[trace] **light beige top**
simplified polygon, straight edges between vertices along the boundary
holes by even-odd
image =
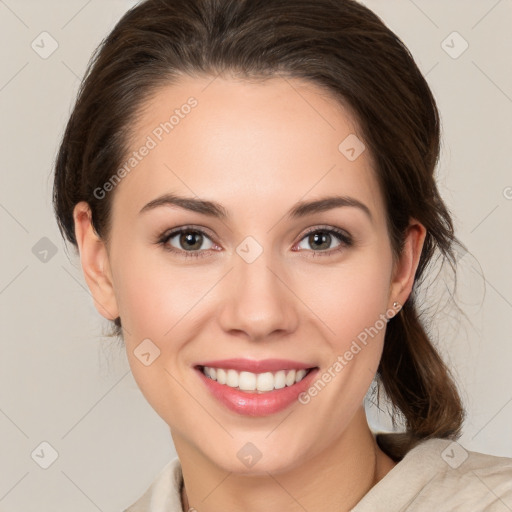
[[[423,441],[410,450],[360,501],[351,511],[354,512],[512,512],[512,458],[500,457],[465,450],[459,443],[438,438]],[[167,464],[142,496],[123,512],[182,512],[180,491],[182,482],[182,474],[180,460],[176,457]]]

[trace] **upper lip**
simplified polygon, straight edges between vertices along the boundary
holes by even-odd
[[[253,373],[275,372],[280,370],[295,369],[304,369],[315,368],[315,365],[291,360],[279,359],[254,360],[238,358],[228,359],[201,362],[195,365],[226,369],[233,369],[239,371],[245,371]]]

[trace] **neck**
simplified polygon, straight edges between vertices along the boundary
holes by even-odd
[[[345,432],[330,445],[311,458],[302,460],[290,468],[272,473],[266,471],[264,475],[249,476],[223,470],[186,442],[184,438],[173,432],[174,443],[180,460],[185,484],[181,494],[183,510],[187,512],[191,508],[204,512],[244,510],[248,512],[274,512],[285,510],[292,512],[323,512],[327,509],[347,512],[357,504],[366,493],[396,465],[378,446],[367,424],[363,408],[360,409]]]

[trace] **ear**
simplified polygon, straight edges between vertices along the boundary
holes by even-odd
[[[390,294],[389,298],[392,304],[396,300],[401,306],[406,302],[412,290],[414,279],[419,262],[426,234],[426,228],[415,219],[411,219],[407,230],[402,253],[399,258],[395,263],[392,278],[390,285]]]
[[[108,253],[105,244],[97,235],[92,225],[92,217],[90,208],[87,202],[83,201],[75,205],[73,213],[75,228],[75,235],[80,255],[81,263],[85,279],[92,295],[95,307],[102,316],[108,319],[113,320],[119,316],[117,302],[115,296],[112,276],[110,268]]]

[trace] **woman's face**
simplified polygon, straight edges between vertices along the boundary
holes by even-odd
[[[186,446],[229,471],[254,472],[284,470],[320,453],[353,427],[379,363],[385,331],[384,319],[394,301],[405,302],[412,284],[410,268],[395,274],[385,219],[385,209],[368,153],[356,135],[356,127],[348,112],[315,86],[295,79],[274,78],[260,84],[234,80],[190,77],[161,90],[148,101],[135,126],[124,174],[113,191],[112,236],[104,269],[113,289],[102,283],[102,293],[90,286],[98,303],[108,304],[109,318],[121,316],[128,358],[135,379],[148,402],[169,425],[178,451]],[[291,360],[290,366],[278,361],[271,372],[296,366],[316,369],[303,383],[264,393],[245,393],[215,382],[215,394],[196,366],[209,361],[233,369],[217,361],[234,358],[254,361],[273,359]],[[221,205],[215,216],[204,206],[195,211],[166,202],[150,203],[166,194]],[[322,208],[296,208],[300,204],[336,196],[347,201]],[[253,468],[242,460],[247,454],[261,458]],[[283,373],[275,380],[262,380],[281,387]],[[185,233],[167,235],[179,228]]]

